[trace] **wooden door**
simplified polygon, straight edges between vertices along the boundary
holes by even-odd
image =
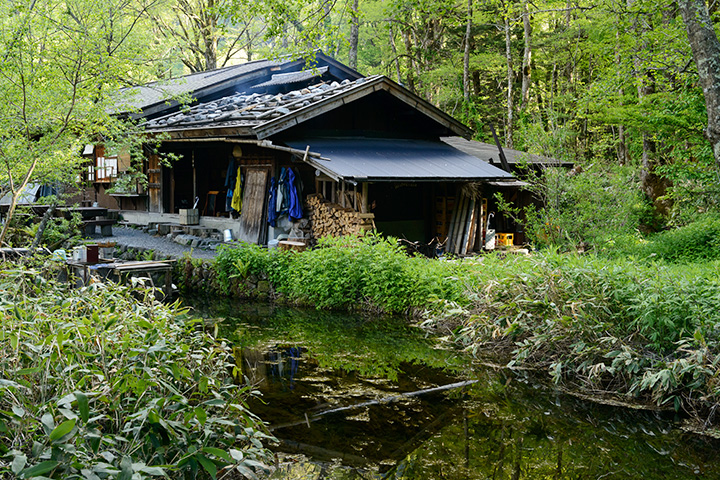
[[[266,223],[266,211],[268,184],[267,186],[269,171],[265,168],[247,168],[243,190],[243,197],[242,210],[240,218],[240,226],[239,239],[251,243],[260,243],[264,238],[263,231],[267,228]]]
[[[149,207],[149,212],[162,212],[161,178],[161,167],[158,155],[150,155],[148,162],[148,185]]]

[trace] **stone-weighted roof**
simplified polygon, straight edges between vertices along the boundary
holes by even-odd
[[[140,110],[182,95],[191,95],[204,88],[245,75],[271,67],[276,67],[284,63],[271,60],[258,60],[234,66],[227,67],[214,70],[186,75],[173,79],[154,82],[148,84],[122,89],[120,97],[118,111]]]
[[[224,97],[218,100],[199,104],[188,109],[154,119],[142,124],[146,131],[159,131],[208,127],[255,127],[316,104],[327,99],[344,93],[379,76],[371,76],[352,81],[347,79],[340,82],[322,83],[298,90],[277,94],[241,93]]]

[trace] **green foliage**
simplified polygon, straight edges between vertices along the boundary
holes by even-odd
[[[36,269],[4,264],[0,284],[0,440],[0,476],[15,474],[18,478],[149,478],[159,476],[174,478],[215,478],[219,469],[233,469],[252,477],[270,458],[261,443],[268,439],[260,421],[247,410],[244,401],[251,392],[249,387],[238,385],[230,374],[232,351],[225,342],[214,338],[176,307],[156,303],[151,293],[108,284],[96,284],[76,290],[53,282]]]
[[[590,256],[545,254],[526,258],[499,259],[487,256],[478,287],[472,291],[473,304],[459,338],[475,350],[490,340],[505,342],[511,353],[511,365],[525,363],[546,367],[557,382],[580,378],[590,387],[649,397],[659,403],[676,402],[689,408],[704,408],[720,399],[717,379],[720,374],[715,358],[720,347],[720,292],[719,264],[715,263],[675,266],[656,263],[635,263],[627,259],[611,260]],[[699,395],[707,395],[702,401],[695,400]]]
[[[235,286],[243,288],[243,282],[251,277],[270,281],[275,293],[284,294],[288,301],[314,306],[320,309],[341,309],[350,310],[362,308],[392,313],[408,312],[413,309],[434,308],[445,302],[463,302],[464,285],[460,278],[472,268],[464,262],[443,262],[420,257],[408,257],[395,240],[373,235],[355,237],[322,238],[315,249],[301,252],[270,250],[254,245],[245,244],[221,248],[217,257],[209,268],[213,269],[219,294],[231,295]]]
[[[701,219],[686,226],[666,231],[652,236],[641,251],[644,254],[656,256],[668,262],[683,263],[720,259],[720,216],[706,216]]]
[[[590,166],[578,173],[573,173],[561,168],[546,168],[539,176],[529,169],[526,179],[530,184],[529,189],[544,206],[528,205],[521,210],[507,202],[503,197],[497,196],[500,210],[507,212],[523,225],[530,241],[538,247],[558,247],[564,249],[573,249],[581,244],[600,249],[606,249],[618,236],[631,235],[637,231],[643,218],[647,216],[650,208],[640,194],[633,168],[626,167],[608,167]]]
[[[351,309],[361,304],[390,313],[406,312],[413,308],[425,308],[431,305],[434,299],[459,300],[462,293],[462,283],[450,280],[463,268],[454,264],[444,264],[417,257],[408,257],[394,239],[384,239],[378,236],[367,235],[358,237],[322,238],[316,249],[303,252],[292,259],[286,284],[279,289],[291,297],[320,308]]]
[[[227,295],[231,294],[232,281],[245,280],[250,276],[268,278],[275,286],[284,285],[288,264],[292,253],[275,250],[269,250],[260,246],[243,242],[238,246],[223,246],[218,250],[218,254],[212,265],[221,293]]]
[[[80,240],[80,236],[82,219],[79,214],[74,214],[68,219],[61,217],[54,217],[50,218],[43,233],[41,244],[51,250],[59,248],[65,244],[73,244]],[[11,220],[8,230],[8,235],[6,239],[9,245],[16,247],[26,247],[31,244],[37,233],[40,224],[40,220],[30,207],[19,207]]]

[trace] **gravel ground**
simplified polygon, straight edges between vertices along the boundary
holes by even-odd
[[[140,230],[116,225],[113,228],[113,237],[102,237],[108,241],[114,241],[119,245],[124,245],[131,248],[149,249],[157,252],[161,254],[178,258],[189,252],[193,258],[204,259],[213,259],[217,254],[215,250],[194,249],[179,244],[164,236],[153,236]]]

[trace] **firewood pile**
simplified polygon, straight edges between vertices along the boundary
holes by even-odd
[[[327,236],[337,237],[341,236],[357,234],[363,231],[368,231],[374,229],[374,214],[370,213],[365,214],[356,212],[351,208],[345,208],[338,204],[332,203],[326,200],[319,194],[308,195],[306,202],[306,206],[311,224],[311,233],[314,240]]]

